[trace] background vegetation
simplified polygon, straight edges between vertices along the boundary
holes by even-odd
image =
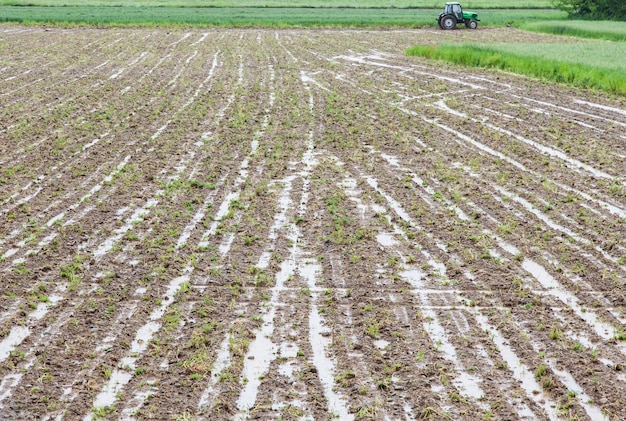
[[[442,9],[408,9],[388,8],[384,9],[358,8],[284,8],[230,7],[226,8],[158,7],[90,6],[56,7],[33,6],[29,7],[15,6],[0,7],[0,20],[12,22],[29,23],[50,23],[59,25],[76,24],[155,25],[167,25],[174,24],[212,26],[255,27],[332,27],[413,28],[425,26],[436,26],[436,18]],[[500,26],[526,22],[565,19],[566,13],[552,9],[486,9],[479,12],[483,24]]]
[[[0,0],[0,5],[33,6],[112,6],[135,7],[261,7],[312,8],[434,8],[438,9],[443,8],[444,0]],[[471,0],[462,2],[463,7],[470,8],[508,9],[553,8],[553,0]]]
[[[626,1],[622,0],[556,0],[555,6],[567,12],[570,17],[576,17],[596,19],[605,19],[626,20]]]

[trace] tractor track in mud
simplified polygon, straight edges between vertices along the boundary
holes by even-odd
[[[389,419],[626,419],[626,177],[626,107],[623,100],[499,72],[463,69],[403,55],[413,44],[472,39],[481,42],[506,38],[549,42],[555,38],[508,29],[465,31],[218,30],[194,29],[62,29],[1,25],[0,106],[0,341],[0,419]]]

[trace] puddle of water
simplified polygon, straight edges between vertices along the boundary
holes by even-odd
[[[330,347],[332,341],[331,336],[327,335],[328,329],[324,325],[323,319],[315,303],[318,299],[319,293],[314,293],[312,299],[313,302],[309,314],[309,341],[311,345],[313,353],[313,362],[317,370],[319,378],[324,390],[324,395],[328,403],[328,408],[329,412],[336,415],[339,419],[346,420],[350,420],[355,419],[353,415],[349,413],[347,402],[335,391],[336,385],[334,380],[335,366],[335,361],[326,355],[326,349]],[[316,287],[316,281],[317,275],[321,270],[321,266],[313,260],[305,260],[299,267],[299,271],[303,278],[307,279],[307,285],[310,289]]]
[[[17,346],[21,344],[24,340],[30,333],[30,329],[25,326],[14,326],[11,330],[9,334],[0,342],[0,362],[3,362]]]
[[[378,182],[373,178],[369,176],[365,176],[365,179],[372,188],[376,190],[379,194],[383,195],[383,196],[392,208],[402,219],[408,222],[412,221],[409,215],[404,210],[400,204],[392,197],[378,187]]]
[[[491,129],[512,137],[535,148],[541,152],[550,156],[558,158],[575,168],[583,169],[596,177],[612,180],[614,177],[602,171],[596,169],[584,163],[570,157],[564,153],[529,139],[528,139],[504,129],[491,124],[484,124]]]
[[[168,47],[174,46],[183,41],[191,36],[191,33],[185,33],[183,37],[178,40],[173,42],[168,45]]]
[[[387,161],[390,165],[395,167],[399,167],[399,161],[397,157],[390,155],[385,154],[381,154],[381,157]]]
[[[23,376],[23,373],[15,373],[4,377],[0,384],[0,410],[5,406],[1,402],[3,402],[7,397],[11,396],[12,392],[17,384],[20,382]]]
[[[373,342],[373,345],[379,349],[381,350],[385,350],[390,343],[389,341],[384,340],[380,339]]]
[[[372,203],[371,208],[375,213],[382,214],[386,213],[386,209],[382,206],[377,204],[373,204]]]
[[[544,175],[528,169],[524,165],[501,153],[449,127],[439,123],[435,120],[428,119],[423,117],[423,120],[455,135],[464,141],[491,155],[503,160],[524,172],[531,174],[539,179],[543,179]],[[591,202],[597,203],[598,205],[612,213],[621,217],[626,217],[626,211],[614,205],[592,197],[588,194],[567,185],[562,184],[552,180],[558,187],[564,190],[578,195]],[[471,174],[471,171],[467,168],[462,166],[462,168]],[[415,113],[408,113],[413,115]]]
[[[237,401],[237,407],[240,412],[235,419],[245,419],[245,413],[255,405],[262,378],[271,363],[276,357],[278,349],[271,339],[274,329],[274,320],[276,313],[276,308],[280,303],[279,297],[285,282],[294,273],[295,265],[293,257],[285,260],[281,263],[280,270],[275,276],[276,281],[275,285],[272,289],[272,293],[269,304],[270,308],[268,312],[264,317],[265,321],[260,331],[257,331],[256,338],[249,344],[249,350],[244,359],[244,367],[242,371],[242,377],[246,382],[241,392]]]
[[[197,56],[198,52],[196,49],[193,54],[189,57],[186,59],[185,63],[188,64]]]
[[[111,80],[118,78],[125,70],[125,68],[122,68],[108,78]]]
[[[179,238],[176,245],[176,249],[180,249],[187,241],[191,235],[191,232],[204,217],[208,208],[208,205],[211,201],[213,195],[211,192],[206,198],[198,210],[194,215],[192,219],[185,227],[182,234]]]
[[[605,416],[600,408],[590,403],[592,400],[583,390],[570,373],[557,368],[557,363],[551,360],[546,360],[552,370],[559,378],[569,390],[576,393],[576,397],[580,404],[592,420],[609,420],[609,418]]]
[[[484,90],[485,88],[479,85],[478,85],[463,81],[461,79],[420,71],[413,67],[394,65],[382,62],[385,59],[375,56],[366,55],[362,56],[358,56],[341,55],[333,57],[334,60],[341,59],[358,63],[363,65],[394,69],[406,72],[409,72],[431,77],[436,79],[458,84],[480,90]],[[369,60],[382,60],[380,61],[371,61]]]
[[[448,337],[434,310],[428,307],[430,303],[428,295],[423,293],[423,273],[416,269],[409,269],[400,273],[400,276],[413,286],[415,294],[419,296],[422,303],[421,309],[425,320],[423,325],[425,329],[432,341],[443,354],[445,359],[453,363],[457,372],[457,377],[452,381],[462,394],[480,400],[484,394],[479,384],[480,379],[468,373],[460,363],[453,345],[449,342]]]
[[[140,287],[136,289],[134,293],[135,296],[141,296],[145,294],[147,290],[147,288],[145,287]]]
[[[532,421],[537,419],[536,414],[525,404],[518,404],[517,412],[520,417],[520,419]]]
[[[326,349],[331,345],[331,337],[322,335],[328,330],[324,326],[316,304],[312,304],[309,316],[309,339],[313,353],[313,362],[317,370],[318,376],[324,390],[324,394],[327,400],[329,412],[336,415],[340,420],[354,420],[354,415],[349,413],[347,402],[335,391],[335,383],[334,378],[335,366],[334,361],[326,356]],[[317,293],[312,299],[317,299]]]
[[[575,233],[568,228],[554,222],[545,214],[536,208],[530,203],[527,200],[509,192],[503,188],[497,185],[493,185],[493,188],[497,190],[502,196],[507,197],[520,204],[530,213],[531,213],[551,228],[555,230],[563,233],[586,246],[591,246],[592,244],[589,240]],[[603,255],[608,260],[614,263],[617,263],[617,259],[608,254],[607,252],[598,246],[594,246],[594,249]]]
[[[10,248],[12,249],[8,249],[2,256],[3,259],[6,259],[12,256],[19,251],[19,248]]]
[[[133,227],[135,223],[142,221],[143,219],[158,202],[157,198],[163,193],[163,189],[156,192],[156,193],[154,198],[149,199],[143,207],[136,210],[130,218],[126,220],[124,225],[113,232],[117,235],[108,238],[103,242],[93,254],[93,257],[97,260],[109,252],[113,248],[114,244],[118,241]]]
[[[493,342],[496,346],[502,357],[511,371],[515,379],[519,381],[526,394],[529,399],[542,408],[550,420],[556,421],[560,420],[558,415],[556,403],[547,395],[542,392],[542,388],[535,379],[534,375],[521,361],[499,331],[489,324],[486,316],[476,313],[476,319],[482,328],[489,333]],[[536,419],[536,415],[531,418]]]
[[[230,233],[222,242],[218,247],[219,253],[223,256],[227,254],[230,249],[234,240],[235,233]]]
[[[518,255],[520,250],[515,247],[516,246],[511,245],[500,238],[496,236],[496,241],[499,246],[504,250],[510,254],[514,256]]]
[[[30,321],[37,321],[42,319],[47,313],[50,307],[53,306],[63,298],[63,297],[56,295],[50,295],[48,298],[48,302],[44,303],[40,302],[34,311],[27,315],[26,324],[25,326],[19,325],[14,326],[9,333],[0,343],[0,362],[3,362],[31,333],[31,329],[27,326]],[[60,292],[64,291],[65,287],[59,287]]]
[[[413,227],[420,228],[410,217],[409,215],[396,200],[380,188],[379,189],[377,180],[370,176],[362,176],[367,181],[369,185],[385,198],[390,207],[397,213],[399,217],[413,226]],[[426,233],[427,238],[434,242],[438,248],[445,252],[447,251],[447,245],[435,238],[431,233]],[[445,274],[445,265],[433,261],[433,265],[440,270],[440,274]],[[423,248],[422,252],[426,257],[430,258],[430,254]],[[399,233],[404,232],[395,225],[394,232]]]
[[[306,407],[302,401],[298,399],[295,399],[289,402],[281,401],[283,402],[274,402],[271,407],[273,411],[281,412],[288,406],[292,407],[297,408],[303,412]],[[316,421],[311,415],[303,415],[297,420],[302,421]]]
[[[193,46],[197,44],[201,43],[206,39],[209,34],[210,33],[203,33],[201,38],[194,42],[195,43],[189,44],[189,46]]]
[[[467,114],[454,110],[448,106],[445,102],[445,99],[442,99],[434,103],[437,107],[451,114],[464,119],[467,118]]]
[[[183,282],[189,282],[189,274],[187,274],[173,279],[169,284],[167,291],[163,297],[161,305],[152,311],[146,324],[139,328],[131,345],[129,353],[131,356],[126,357],[121,360],[118,367],[113,371],[109,380],[104,386],[100,393],[95,398],[93,406],[98,407],[107,407],[113,405],[117,399],[117,395],[133,377],[136,362],[146,350],[149,342],[154,334],[159,331],[161,325],[160,320],[168,307],[174,300],[175,292],[179,289]],[[90,413],[84,417],[84,420],[91,420],[93,415]],[[183,271],[191,272],[192,268],[188,267]]]
[[[379,244],[380,244],[384,247],[392,247],[398,244],[398,242],[394,237],[392,234],[386,233],[381,233],[377,234],[376,238]]]
[[[415,269],[409,269],[402,272],[401,276],[411,284],[415,290],[419,291],[423,290],[424,286],[422,280],[425,274],[419,270]]]
[[[292,345],[290,350],[285,350],[284,343],[280,345],[280,352],[281,358],[285,358],[287,361],[279,366],[278,371],[280,374],[290,379],[293,379],[293,374],[297,365],[296,361],[288,361],[291,359],[295,358],[297,354],[297,348]]]
[[[543,266],[529,259],[525,259],[522,263],[522,268],[531,274],[549,293],[557,298],[566,305],[571,307],[577,315],[593,328],[597,335],[606,340],[612,340],[614,333],[614,327],[607,323],[601,322],[596,314],[592,311],[588,309],[583,309],[578,303],[578,298],[573,294],[564,288],[555,278],[551,276]]]
[[[133,375],[130,371],[116,369],[112,371],[109,380],[100,393],[95,398],[93,406],[99,408],[109,407],[114,404],[116,400],[116,396],[131,379]],[[90,414],[83,418],[86,420],[92,420],[92,415]],[[135,367],[131,367],[130,369]]]
[[[271,252],[269,251],[264,251],[258,261],[257,266],[261,269],[266,269],[269,265],[269,264],[271,257]]]
[[[599,129],[594,126],[583,122],[577,121],[576,122],[576,123],[583,127],[587,128],[601,132],[605,132],[604,131]]]
[[[573,109],[561,106],[543,101],[527,97],[523,97],[515,95],[510,95],[514,98],[519,99],[523,101],[527,101],[550,107],[556,108],[556,109],[575,114],[583,115],[593,120],[604,120],[621,126],[626,127],[626,123],[619,121],[606,118],[598,115],[586,113],[586,112]],[[591,103],[588,104],[591,105]]]
[[[84,145],[83,144],[82,151],[83,151],[97,144],[98,143],[109,134],[108,132],[103,134],[99,137]]]
[[[209,405],[214,393],[214,388],[221,373],[230,363],[230,353],[228,348],[230,335],[226,335],[222,342],[212,369],[214,374],[202,395],[199,402],[199,408]],[[292,181],[296,178],[292,176],[285,179],[283,188],[280,196],[278,200],[279,212],[275,214],[273,224],[270,228],[268,239],[273,240],[277,239],[277,231],[287,224],[287,220],[286,213],[292,203],[290,196],[292,185]],[[256,398],[258,384],[254,384],[246,387],[240,396],[241,404],[239,408],[246,405],[246,409],[252,406]],[[281,267],[281,271],[288,270],[281,275],[277,275],[277,284],[274,288],[272,296],[272,304],[277,298],[277,287],[279,282],[281,282],[281,289],[285,281],[293,271],[293,267],[290,268],[286,265],[294,265],[286,259]],[[261,355],[269,356],[272,351],[272,343],[265,338],[263,342],[264,335],[258,332],[257,337],[261,336],[259,342],[250,344],[250,350],[254,349],[256,354],[259,350],[252,346],[262,345],[266,347]],[[243,374],[248,380],[248,385],[252,379],[259,382],[258,378],[261,373],[254,375],[254,372],[264,368],[258,364],[255,366],[250,366],[250,360],[246,358],[243,365],[248,365],[248,369],[252,374]],[[260,258],[256,266],[262,269],[268,267],[271,254],[269,251],[265,251]],[[275,306],[273,305],[264,319],[272,322],[264,324],[261,332],[270,328],[273,330],[273,319],[275,310]],[[257,362],[264,362],[260,358]],[[291,273],[287,273],[290,269]]]
[[[60,221],[64,218],[65,214],[65,212],[61,212],[61,213],[50,219],[46,224],[47,227],[51,227],[52,225],[58,221]]]
[[[574,103],[585,105],[596,108],[602,109],[602,110],[614,112],[619,114],[626,115],[626,110],[607,106],[582,100],[576,99],[575,98]]]
[[[310,83],[325,91],[330,92],[329,89],[321,84],[311,76],[315,74],[316,73],[312,73],[311,75],[307,74],[308,73],[303,70],[301,72],[301,79],[304,84]]]
[[[212,367],[212,375],[209,384],[203,393],[199,401],[198,408],[202,408],[208,406],[210,403],[209,399],[214,395],[214,388],[218,381],[222,372],[230,363],[230,350],[229,352],[230,335],[227,334],[221,343]]]
[[[431,391],[432,391],[436,394],[440,394],[444,392],[444,386],[442,385],[433,383],[432,385],[431,383]]]
[[[339,183],[338,183],[340,187],[344,188],[344,189],[352,195],[356,194],[357,182],[355,179],[351,178],[346,178]]]
[[[208,232],[205,234],[199,244],[199,247],[204,247],[208,246],[208,237],[215,234],[217,227],[219,223],[227,213],[229,210],[230,205],[233,200],[238,200],[240,195],[239,190],[234,192],[230,192],[225,198],[220,205]]]
[[[145,401],[155,395],[159,390],[155,388],[150,388],[147,390],[138,392],[134,394],[130,401],[132,405],[124,409],[121,414],[120,419],[124,421],[131,421],[137,419],[134,415],[144,405]]]
[[[422,313],[425,318],[431,320],[424,323],[424,327],[434,343],[437,344],[437,348],[442,352],[447,360],[453,363],[457,371],[457,376],[451,381],[460,391],[464,395],[469,396],[477,400],[481,399],[484,394],[479,385],[480,379],[468,373],[461,365],[454,346],[449,342],[448,337],[435,312],[430,309],[423,309]]]

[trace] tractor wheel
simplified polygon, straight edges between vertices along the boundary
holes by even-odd
[[[441,25],[442,29],[454,29],[456,26],[456,20],[453,16],[447,15],[449,16],[444,16],[441,20]]]
[[[471,29],[476,29],[478,25],[478,22],[474,20],[472,20],[468,22],[467,21],[466,26]]]

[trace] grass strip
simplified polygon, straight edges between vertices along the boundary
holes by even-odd
[[[626,96],[626,73],[623,69],[617,68],[599,67],[581,63],[575,63],[553,59],[546,59],[535,56],[530,56],[505,52],[497,49],[471,44],[454,45],[448,44],[443,44],[438,46],[415,46],[407,50],[407,55],[445,61],[466,66],[496,69],[524,75],[545,80],[583,88],[589,88],[603,91],[619,95]],[[623,48],[623,44],[618,46]]]
[[[86,6],[59,7],[19,6],[0,6],[0,21],[27,24],[45,23],[60,26],[93,25],[123,25],[146,26],[188,25],[213,27],[256,27],[277,28],[286,27],[337,28],[401,28],[436,27],[436,21],[441,9],[400,9],[396,8],[380,9],[338,8],[262,8],[230,7],[226,8],[206,7],[201,8],[185,7],[126,7],[110,6],[106,7]],[[527,21],[561,19],[565,16],[564,12],[546,9],[540,10],[500,10],[492,9],[481,11],[481,25],[503,26],[515,21]]]
[[[626,41],[626,22],[610,21],[554,21],[542,22],[527,22],[521,25],[521,28],[532,31],[537,32],[578,37],[581,38],[600,39],[614,41]]]

